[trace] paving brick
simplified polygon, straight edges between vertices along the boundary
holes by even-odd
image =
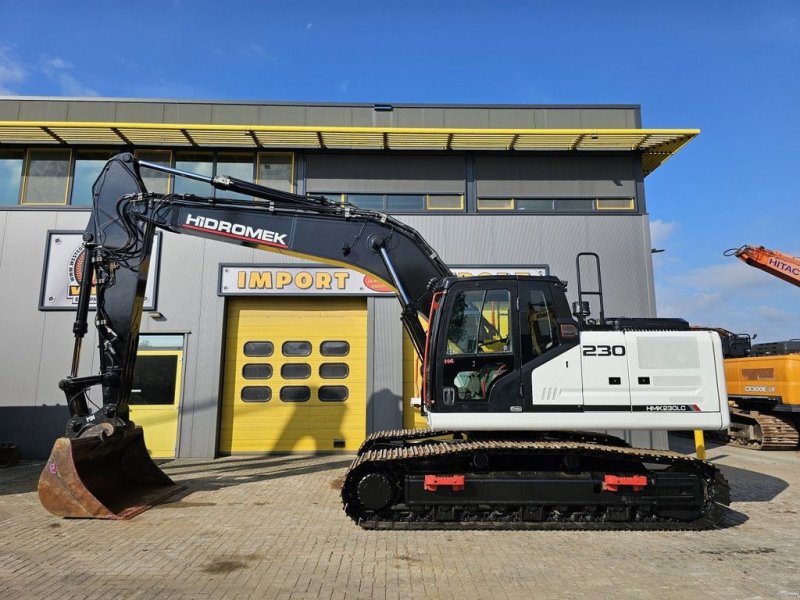
[[[366,532],[356,527],[342,512],[337,483],[347,466],[346,456],[307,456],[230,457],[216,460],[180,460],[163,465],[166,473],[190,487],[184,494],[127,522],[64,520],[50,516],[40,506],[34,489],[41,465],[28,463],[0,474],[0,598],[144,598],[148,599],[287,598],[443,598],[685,598],[690,595],[706,598],[800,598],[800,570],[797,550],[800,542],[800,457],[797,452],[762,453],[722,445],[709,450],[710,459],[719,464],[732,484],[733,508],[722,528],[705,532]],[[673,437],[672,443],[688,452],[691,441]]]

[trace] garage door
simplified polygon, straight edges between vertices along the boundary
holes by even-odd
[[[220,440],[220,452],[356,451],[366,435],[366,373],[367,321],[366,298],[312,298],[286,297],[282,298],[233,298],[229,300]]]

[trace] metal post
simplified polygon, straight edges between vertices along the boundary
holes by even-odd
[[[702,460],[706,460],[706,450],[704,440],[704,435],[703,430],[695,430],[694,435],[696,451],[697,458]]]

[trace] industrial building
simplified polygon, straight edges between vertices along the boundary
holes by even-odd
[[[643,129],[638,105],[531,106],[274,103],[0,97],[0,303],[0,441],[16,441],[26,458],[45,457],[69,416],[57,382],[69,372],[75,300],[83,266],[81,234],[87,220],[92,185],[108,156],[128,150],[142,159],[208,175],[225,174],[300,194],[310,193],[386,212],[417,229],[457,273],[497,272],[551,274],[569,282],[569,299],[576,300],[576,254],[595,251],[601,258],[606,315],[656,316],[645,178],[699,133],[693,129]],[[134,421],[143,425],[149,450],[156,457],[204,457],[243,452],[354,451],[369,432],[421,423],[409,400],[419,394],[414,354],[400,324],[398,303],[386,284],[352,270],[198,238],[161,233],[148,287],[131,412]],[[146,170],[145,183],[151,191],[215,195],[211,186]],[[96,339],[91,330],[83,346],[82,374],[97,372]],[[635,446],[664,447],[667,438],[662,431],[627,434]]]

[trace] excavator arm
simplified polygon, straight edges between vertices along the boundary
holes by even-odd
[[[40,496],[47,509],[64,516],[82,516],[73,505],[64,508],[60,505],[85,492],[80,482],[103,479],[94,473],[128,472],[124,480],[104,486],[130,501],[143,495],[124,483],[134,481],[149,490],[154,484],[174,493],[174,485],[148,458],[140,430],[130,421],[128,407],[154,234],[159,229],[343,265],[377,277],[393,286],[402,307],[401,319],[420,357],[424,353],[425,332],[418,317],[429,315],[435,288],[442,278],[453,274],[417,231],[384,214],[332,202],[324,198],[292,194],[225,176],[207,177],[137,160],[129,152],[110,158],[93,187],[93,209],[84,235],[86,274],[83,278],[74,328],[75,340],[71,373],[59,383],[66,396],[70,414],[65,438],[60,438],[61,456],[53,455],[40,482]],[[202,181],[218,189],[253,196],[253,200],[149,193],[139,172],[143,167]],[[93,280],[97,296],[95,325],[99,335],[100,373],[87,376],[78,376],[81,341],[88,329],[88,312]],[[102,406],[93,411],[88,393],[94,386],[102,387]],[[128,507],[109,510],[107,517],[130,516]],[[108,457],[102,465],[95,459],[101,455]],[[76,503],[85,507],[86,499]]]
[[[756,247],[745,245],[738,248],[727,250],[724,254],[728,256],[734,256],[749,265],[755,267],[795,285],[800,287],[800,257],[796,257],[760,246]]]

